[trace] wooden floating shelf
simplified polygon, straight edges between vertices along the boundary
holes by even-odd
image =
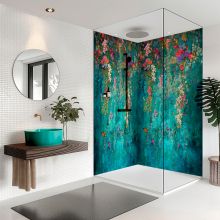
[[[69,140],[68,143],[63,143],[62,145],[58,145],[50,147],[30,146],[28,146],[24,143],[5,145],[4,148],[4,154],[7,155],[25,160],[30,160],[42,158],[59,155],[73,153],[84,151],[88,151],[88,143],[86,142],[77,141]]]

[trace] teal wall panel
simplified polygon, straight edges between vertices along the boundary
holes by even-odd
[[[135,43],[99,33],[94,33],[94,152],[94,173],[98,174],[134,165],[139,164],[181,172],[198,175],[202,175],[202,114],[201,110],[197,108],[194,99],[197,84],[202,78],[202,29],[179,34],[171,36],[142,43]],[[132,57],[132,61],[129,65],[129,75],[128,82],[129,104],[132,111],[128,113],[122,112],[117,112],[117,108],[125,108],[125,61],[124,54],[125,52]],[[109,88],[111,92],[111,99],[103,98],[102,94]],[[164,64],[164,74],[163,71],[163,62]]]
[[[94,137],[94,155],[95,159],[94,162],[95,174],[97,174],[137,164],[137,152],[136,141],[138,133],[136,127],[137,127],[136,120],[136,112],[137,104],[136,102],[138,81],[137,72],[137,45],[128,41],[124,41],[121,39],[98,33],[95,33],[94,37],[95,53],[94,76]],[[129,114],[117,112],[118,108],[125,108],[125,58],[123,54],[126,52],[133,57],[133,61],[129,66],[129,82],[128,86],[129,90],[130,103],[132,110]],[[107,91],[108,87],[110,88],[112,98],[108,99],[103,97],[102,94]]]
[[[190,174],[202,176],[202,111],[196,106],[195,99],[197,85],[201,80],[203,71],[202,58],[202,29],[188,32],[182,34],[171,36],[165,39],[165,73],[164,71],[165,79],[165,84],[164,89],[165,93],[164,106],[164,155],[164,161],[165,169],[173,170]]]

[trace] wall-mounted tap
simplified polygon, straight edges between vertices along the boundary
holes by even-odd
[[[103,97],[106,98],[110,98],[111,97],[111,93],[109,87],[108,87],[107,91],[103,93]]]
[[[37,114],[34,114],[35,119],[37,117],[39,117],[40,121],[42,120],[42,116],[41,115],[36,113]]]

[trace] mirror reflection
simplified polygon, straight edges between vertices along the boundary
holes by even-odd
[[[47,53],[43,51],[36,49],[30,49],[32,50],[27,50],[21,53],[16,59],[14,63],[13,70],[13,78],[16,86],[19,91],[26,97],[33,100],[42,100],[46,99],[52,95],[56,90],[58,86],[59,82],[59,72],[58,67],[54,59]]]

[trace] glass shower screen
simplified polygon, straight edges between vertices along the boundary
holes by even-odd
[[[191,182],[198,180],[201,175],[202,177],[202,114],[201,109],[198,108],[195,102],[196,91],[198,83],[202,80],[202,74],[203,70],[202,65],[202,28],[197,24],[164,8],[164,100],[164,123],[163,121],[164,129],[164,193]]]
[[[201,115],[194,112],[199,111],[193,101],[196,84],[201,78],[202,71],[199,67],[202,55],[198,53],[202,46],[200,37],[201,29],[188,21],[164,9],[160,9],[146,14],[97,29],[94,33],[94,174],[109,181],[147,191],[162,194],[195,179],[195,175],[201,175],[200,170],[194,163],[200,161],[200,137],[201,128],[198,124]],[[194,129],[196,122],[198,126]]]

